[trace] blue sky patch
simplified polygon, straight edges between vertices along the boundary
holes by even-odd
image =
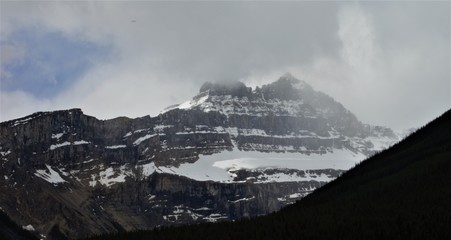
[[[107,59],[110,54],[111,47],[105,46],[101,46],[91,42],[71,39],[59,32],[50,32],[35,28],[27,28],[15,32],[8,40],[1,43],[7,45],[11,44],[24,48],[24,57],[21,61],[17,61],[2,66],[11,75],[6,79],[2,79],[1,90],[5,91],[20,90],[30,93],[39,98],[51,98],[63,90],[67,89],[80,77],[93,67],[96,62]]]

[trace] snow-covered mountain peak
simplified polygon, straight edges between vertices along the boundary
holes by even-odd
[[[198,108],[204,111],[217,111],[223,113],[237,113],[239,114],[252,112],[267,113],[271,111],[285,115],[293,115],[306,114],[311,115],[312,108],[305,105],[305,99],[309,100],[318,98],[316,93],[311,86],[305,82],[295,78],[290,73],[286,73],[275,82],[253,89],[238,81],[230,82],[220,82],[214,83],[208,82],[204,83],[200,89],[199,94],[185,102],[168,107],[162,113],[176,109],[186,110],[191,109]],[[273,105],[277,105],[274,109]]]
[[[176,109],[187,110],[192,109],[199,106],[203,104],[209,99],[210,95],[210,89],[208,89],[202,92],[201,92],[190,100],[184,102],[180,104],[173,105],[166,108],[162,111],[161,110],[160,114],[163,114],[169,111]]]

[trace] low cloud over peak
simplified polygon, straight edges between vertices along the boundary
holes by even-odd
[[[34,2],[1,2],[1,73],[0,120],[4,121],[39,111],[80,107],[87,113],[100,118],[109,118],[124,115],[132,117],[156,114],[167,106],[185,101],[195,95],[205,81],[218,82],[240,81],[251,87],[275,81],[287,71],[338,100],[365,122],[398,128],[422,125],[450,106],[450,39],[450,2],[365,2],[359,3],[337,2]],[[19,32],[44,36],[53,34],[59,38],[38,38],[33,47],[35,54],[30,54],[28,43],[17,37]],[[46,64],[31,68],[23,68],[36,57]],[[44,47],[53,47],[63,54],[49,57]],[[79,55],[69,53],[77,45]],[[19,68],[28,69],[25,77]]]

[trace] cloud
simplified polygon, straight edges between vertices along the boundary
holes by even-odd
[[[147,69],[147,64],[141,63],[134,64],[126,70],[116,68],[116,63],[97,68],[88,75],[83,78],[72,88],[67,91],[63,92],[57,97],[57,101],[63,102],[73,107],[78,107],[82,106],[85,113],[93,115],[105,119],[120,116],[129,116],[138,117],[151,114],[156,115],[171,103],[178,103],[192,96],[185,96],[181,97],[177,96],[183,90],[178,88],[184,84],[173,80],[171,75],[154,74],[151,70]],[[196,88],[184,88],[191,95],[197,91],[198,86],[193,86]],[[129,62],[125,62],[121,64],[129,64]],[[191,80],[187,77],[187,81]]]
[[[372,71],[376,62],[381,57],[377,56],[379,48],[375,43],[375,39],[372,20],[371,16],[367,13],[358,5],[354,4],[349,6],[343,7],[338,14],[338,22],[339,24],[338,35],[343,45],[340,52],[343,63],[347,65],[352,72],[362,72],[355,77],[362,78],[375,77]]]
[[[324,13],[333,13],[336,5],[288,3],[281,5],[270,3],[218,3],[196,2],[189,3],[137,2],[131,3],[119,2],[67,3],[41,2],[28,4],[6,2],[9,12],[3,15],[3,25],[9,22],[8,33],[2,34],[8,38],[25,26],[31,26],[44,32],[49,31],[58,32],[72,41],[84,41],[111,46],[112,59],[107,62],[97,64],[96,68],[79,77],[71,88],[47,97],[57,105],[69,106],[78,105],[85,109],[93,109],[97,107],[96,116],[105,117],[114,114],[134,117],[147,114],[155,115],[163,108],[191,97],[204,81],[227,81],[240,79],[254,73],[269,72],[292,62],[308,62],[318,49],[336,49],[332,46],[339,43],[333,38],[333,30],[336,24],[333,17],[325,18],[312,14],[312,10],[321,8]],[[117,107],[108,114],[100,101],[115,103]],[[308,19],[318,19],[317,26],[310,26]],[[87,99],[98,100],[88,104]],[[132,107],[125,106],[129,103],[137,104]],[[321,47],[312,48],[312,44]]]
[[[36,27],[25,27],[10,34],[7,40],[0,44],[1,48],[11,49],[12,45],[14,52],[9,54],[11,57],[7,56],[6,61],[2,61],[1,66],[2,72],[6,72],[8,76],[0,87],[3,91],[20,90],[25,91],[38,97],[48,98],[54,96],[69,86],[91,68],[98,62],[107,59],[108,55],[107,47],[94,44],[86,41],[69,39],[60,32],[56,31],[43,31]],[[7,54],[12,51],[6,51]]]
[[[20,117],[38,111],[44,111],[54,109],[53,103],[51,101],[38,99],[31,95],[25,92],[21,91],[0,91],[0,100],[1,120],[7,120],[12,119],[16,117]]]
[[[418,10],[425,7],[425,3],[400,5],[396,4],[388,8],[384,5],[367,5],[354,3],[342,6],[338,12],[338,35],[342,43],[339,58],[319,57],[309,64],[302,66],[295,66],[290,69],[295,75],[303,77],[317,88],[329,94],[342,103],[359,117],[363,122],[389,126],[399,129],[410,127],[416,127],[426,123],[450,108],[450,44],[449,25],[437,25],[430,20],[432,12],[423,12]],[[407,9],[416,14],[399,14]],[[410,28],[411,23],[417,28]],[[405,26],[408,21],[410,26]]]
[[[218,81],[241,80],[254,86],[273,81],[285,72],[289,71],[340,101],[364,122],[393,126],[414,126],[425,122],[449,107],[449,3],[405,3],[293,2],[95,2],[2,2],[0,29],[2,41],[11,40],[16,32],[28,28],[38,29],[42,34],[53,32],[70,42],[78,44],[88,43],[99,48],[107,45],[107,58],[93,59],[89,68],[75,72],[70,84],[42,96],[35,96],[25,88],[3,89],[0,119],[5,120],[45,109],[80,107],[87,113],[100,118],[109,118],[121,115],[136,117],[149,114],[154,115],[167,106],[181,102],[193,96],[204,81]],[[26,61],[29,56],[26,50],[21,58],[19,53],[15,61]],[[421,117],[417,117],[419,112],[415,107],[422,107]],[[2,85],[6,81],[2,66]],[[28,103],[18,101],[21,95]],[[90,54],[75,57],[79,59]]]
[[[22,63],[24,56],[25,52],[24,48],[18,45],[12,44],[3,44],[1,45],[0,46],[0,76],[3,81],[5,81],[11,78],[11,72],[9,72],[6,68],[7,65],[17,65]]]

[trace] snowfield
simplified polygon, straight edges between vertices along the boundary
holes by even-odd
[[[367,157],[360,153],[354,153],[350,150],[336,149],[325,154],[312,154],[308,155],[301,153],[284,153],[270,152],[270,153],[254,151],[241,151],[236,148],[231,151],[225,151],[211,155],[200,155],[200,158],[194,163],[188,163],[182,164],[178,167],[157,167],[156,171],[185,176],[189,178],[201,181],[206,181],[210,180],[222,182],[232,182],[234,175],[233,171],[241,169],[292,169],[301,170],[334,169],[347,170]],[[301,178],[297,176],[278,173],[278,174],[269,176],[265,182],[310,181],[308,180],[327,181],[333,180],[325,175],[320,176],[310,175]]]
[[[236,176],[235,171],[242,169],[257,171],[271,169],[277,169],[284,170],[289,169],[304,170],[305,174],[300,176],[293,172],[279,172],[272,174],[264,174],[257,179],[254,179],[256,183],[281,182],[315,181],[322,182],[328,182],[334,179],[334,178],[325,174],[318,174],[308,170],[334,169],[347,170],[367,157],[360,153],[353,153],[352,151],[343,149],[335,149],[331,152],[324,154],[312,154],[308,155],[301,153],[291,153],[287,152],[283,153],[272,152],[244,151],[235,148],[231,151],[224,151],[210,155],[200,155],[200,159],[193,163],[185,163],[177,167],[156,166],[154,162],[138,165],[142,173],[142,177],[147,177],[155,172],[173,174],[183,176],[200,181],[213,181],[225,183],[233,183]],[[126,177],[135,177],[132,168],[134,167],[126,164],[118,167],[111,167],[104,169],[97,174],[92,175],[88,185],[94,187],[99,183],[107,187],[116,183],[125,182]],[[45,170],[39,170],[44,179],[58,179],[58,174],[50,169],[52,177],[47,177]]]

